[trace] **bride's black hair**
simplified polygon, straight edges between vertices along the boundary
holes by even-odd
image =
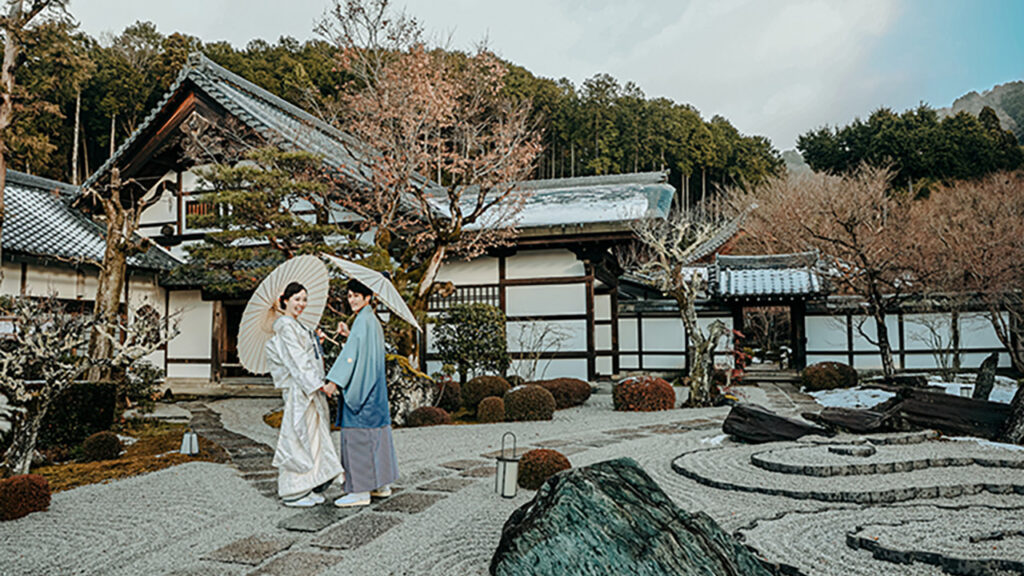
[[[297,282],[291,282],[286,287],[284,291],[279,298],[279,304],[282,309],[286,308],[285,302],[296,294],[307,289],[303,285]]]

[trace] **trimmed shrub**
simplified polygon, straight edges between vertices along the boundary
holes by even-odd
[[[87,437],[97,432],[109,429],[114,424],[117,390],[116,384],[107,382],[84,382],[74,384],[53,400],[41,424],[37,444],[40,449],[55,447],[63,447],[68,449],[79,446]]]
[[[555,400],[552,394],[541,386],[530,385],[513,388],[504,394],[504,400],[505,416],[508,421],[526,421],[551,420],[556,406]]]
[[[439,391],[439,398],[436,405],[450,413],[458,411],[462,404],[461,397],[461,387],[458,381],[448,376],[444,376],[438,379],[437,384]]]
[[[441,408],[432,406],[426,406],[415,409],[407,416],[406,425],[410,427],[419,427],[449,424],[451,423],[451,418],[448,412]]]
[[[87,462],[118,459],[124,448],[122,441],[113,432],[107,431],[102,431],[89,436],[84,442],[82,446],[83,459]]]
[[[146,360],[138,361],[128,369],[123,379],[119,384],[118,398],[122,408],[137,407],[142,413],[151,413],[155,405],[156,399],[159,395],[159,390],[165,379],[164,371]]]
[[[571,468],[571,464],[566,456],[554,450],[546,449],[534,449],[523,454],[520,460],[518,482],[519,486],[525,489],[536,490],[540,488],[546,480],[557,473]]]
[[[477,420],[481,423],[488,423],[501,422],[505,420],[505,408],[503,398],[492,396],[482,400],[478,406],[477,411]]]
[[[651,411],[668,410],[674,408],[676,399],[674,390],[670,384],[662,379],[646,375],[627,379],[613,386],[612,392],[614,411]]]
[[[29,474],[13,476],[0,481],[0,520],[6,521],[23,517],[33,512],[46,510],[50,504],[51,494],[47,479],[41,475]]]
[[[498,376],[479,376],[469,381],[461,387],[461,393],[462,405],[466,408],[472,411],[476,410],[479,403],[485,398],[491,396],[496,396],[501,397],[511,388],[506,380]]]
[[[563,409],[583,404],[591,396],[591,389],[590,384],[580,379],[570,378],[557,378],[555,379],[533,382],[533,384],[538,385],[548,390],[555,397],[556,409]]]
[[[836,362],[822,362],[806,367],[801,373],[801,380],[803,388],[807,391],[829,390],[839,388],[850,388],[856,386],[858,382],[858,375],[855,369],[845,364]]]
[[[478,304],[456,304],[444,311],[438,318],[433,333],[438,356],[442,363],[454,366],[460,377],[460,382],[464,382],[469,373],[490,372],[504,373],[511,361],[507,351],[506,328],[506,321],[504,313],[494,305]]]

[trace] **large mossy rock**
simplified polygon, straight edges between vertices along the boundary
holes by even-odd
[[[490,566],[491,574],[497,576],[629,575],[638,576],[669,575],[765,575],[770,574],[745,547],[720,528],[715,521],[702,512],[690,513],[678,508],[633,459],[621,458],[563,472],[549,479],[540,489],[532,501],[515,511],[505,523],[501,539]]]
[[[418,408],[435,405],[440,390],[427,375],[413,368],[406,358],[396,355],[386,355],[386,375],[389,401],[392,424],[396,426],[405,425],[410,414]]]

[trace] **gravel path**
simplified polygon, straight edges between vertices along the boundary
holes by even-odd
[[[550,447],[565,453],[575,467],[623,456],[635,458],[680,507],[704,511],[770,561],[790,566],[790,573],[813,575],[942,574],[941,564],[921,562],[946,549],[952,561],[998,559],[1012,568],[1023,555],[1024,536],[1009,529],[1024,515],[1024,495],[983,493],[874,506],[716,488],[673,469],[673,461],[699,465],[702,474],[748,487],[791,482],[795,488],[860,493],[894,481],[917,487],[940,477],[982,475],[987,483],[1020,484],[1021,469],[995,466],[930,466],[917,471],[825,477],[773,472],[750,464],[751,453],[771,455],[771,462],[799,466],[861,464],[871,458],[828,456],[817,462],[816,446],[794,442],[755,447],[734,444],[719,432],[728,408],[640,413],[614,413],[609,394],[597,394],[584,406],[557,412],[552,422],[451,426],[394,431],[401,475],[393,496],[358,511],[341,511],[329,505],[309,510],[292,510],[265,496],[232,465],[194,463],[135,478],[55,494],[50,511],[0,525],[0,574],[250,574],[485,575],[502,526],[512,511],[528,502],[534,493],[521,490],[515,499],[502,499],[493,492],[494,457],[505,430],[517,434],[519,453],[531,447]],[[262,415],[281,406],[278,399],[230,399],[207,404],[225,430],[272,447],[278,432],[262,423]],[[956,449],[996,461],[1020,461],[1020,454],[963,443],[920,442],[904,446],[879,445],[880,462],[963,457]],[[807,409],[806,397],[780,385],[743,389],[746,399],[789,414]],[[876,537],[889,555],[902,555],[914,564],[893,564],[864,547]],[[906,524],[920,534],[911,540],[892,527]],[[964,518],[964,530],[949,530]],[[986,553],[995,540],[998,555]]]

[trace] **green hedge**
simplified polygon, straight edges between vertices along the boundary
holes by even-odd
[[[78,446],[88,437],[94,433],[110,429],[114,422],[117,390],[115,384],[106,382],[92,383],[85,382],[74,384],[52,402],[42,422],[37,443],[38,448],[61,447],[72,448]]]

